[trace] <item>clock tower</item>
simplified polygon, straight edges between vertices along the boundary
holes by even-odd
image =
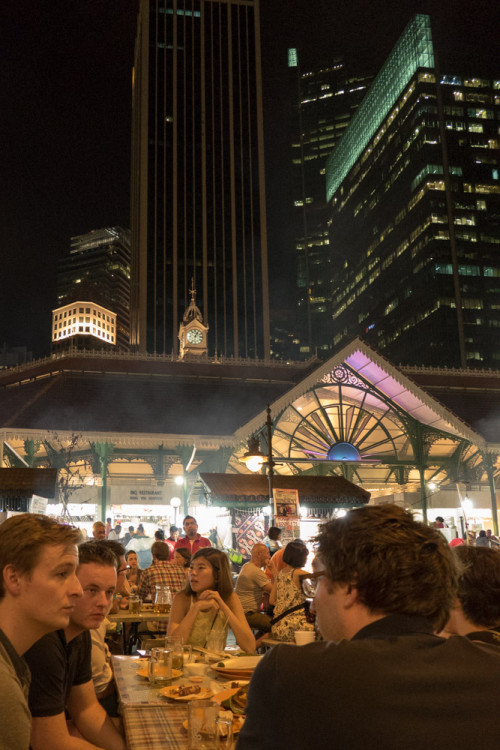
[[[187,356],[207,356],[208,351],[207,344],[207,334],[209,327],[204,325],[202,315],[195,302],[196,296],[196,292],[194,288],[190,289],[191,298],[190,303],[183,316],[182,323],[180,324],[178,336],[180,343],[180,349],[179,358],[183,359]]]

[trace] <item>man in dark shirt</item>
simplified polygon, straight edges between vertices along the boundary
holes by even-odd
[[[0,526],[0,693],[1,697],[0,720],[0,750],[28,750],[31,730],[31,718],[27,702],[30,677],[28,666],[22,656],[36,641],[56,628],[68,625],[71,611],[83,591],[76,575],[78,552],[79,531],[72,527],[64,526],[49,518],[32,514],[21,514],[6,520]]]
[[[79,750],[97,748],[108,750],[125,750],[124,740],[98,701],[92,683],[90,629],[99,627],[109,609],[116,586],[116,557],[106,543],[88,542],[79,547],[80,558],[77,574],[84,593],[72,612],[68,626],[41,639],[25,654],[32,673],[32,681],[29,697],[29,705],[33,718],[32,723],[31,750]],[[66,722],[66,712],[70,715],[71,722]]]
[[[452,551],[440,531],[415,521],[410,513],[392,505],[361,507],[320,526],[312,576],[303,576],[302,585],[307,596],[314,595],[312,610],[324,641],[301,646],[281,645],[269,651],[256,668],[249,689],[246,719],[240,734],[238,750],[302,750],[306,747],[364,749],[375,747],[387,750],[421,750],[429,747],[462,750],[490,747],[491,738],[485,734],[481,744],[478,727],[487,726],[496,713],[500,668],[500,650],[494,646],[458,637],[447,639],[434,635],[445,626],[457,591],[458,573]]]
[[[451,635],[463,635],[475,641],[482,641],[500,646],[500,551],[483,547],[462,546],[454,548],[453,552],[460,562],[462,567],[458,587],[457,596],[452,607],[450,617],[445,629],[445,633]]]

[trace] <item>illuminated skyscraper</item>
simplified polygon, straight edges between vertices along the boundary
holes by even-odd
[[[293,206],[293,227],[297,265],[297,283],[299,291],[299,317],[297,333],[299,337],[302,354],[311,355],[317,348],[318,354],[330,351],[327,332],[331,325],[326,315],[332,268],[330,257],[325,175],[327,160],[342,136],[370,86],[373,76],[348,73],[341,57],[326,64],[309,67],[301,66],[297,50],[291,48],[288,53],[288,64],[292,86],[291,97],[293,104],[290,117]]]
[[[197,304],[209,329],[208,355],[244,357],[268,357],[269,348],[269,317],[259,22],[259,0],[141,0],[136,43],[133,90],[132,186],[132,345],[142,351],[178,354],[178,328],[190,298],[191,284],[197,292]]]
[[[330,232],[330,248],[335,277],[328,291],[331,340],[336,349],[359,334],[394,361],[408,365],[467,367],[480,365],[499,368],[500,360],[499,342],[500,326],[500,78],[480,76],[480,49],[476,76],[437,70],[429,17],[415,16],[397,43],[330,159],[326,169]]]
[[[53,313],[53,324],[52,335],[53,349],[69,344],[76,345],[77,340],[89,348],[102,343],[115,346],[122,350],[129,350],[130,312],[130,265],[131,261],[130,230],[120,227],[108,227],[71,238],[70,254],[59,261],[57,276],[57,309]],[[77,302],[82,304],[73,306]]]

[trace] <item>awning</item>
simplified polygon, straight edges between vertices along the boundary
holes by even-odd
[[[352,507],[367,504],[370,498],[369,492],[341,477],[335,476],[292,476],[276,475],[274,479],[274,489],[294,489],[299,491],[299,504],[311,507],[331,508]],[[217,506],[236,507],[247,506],[251,507],[268,505],[268,477],[261,474],[244,474],[200,473],[201,486],[197,491],[205,497],[205,502]]]
[[[30,497],[37,495],[47,498],[53,498],[56,493],[57,469],[25,468],[0,468],[0,496],[7,497]]]

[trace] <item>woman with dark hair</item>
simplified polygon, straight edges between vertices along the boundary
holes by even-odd
[[[175,549],[173,561],[175,564],[186,569],[186,573],[189,568],[192,556],[190,551],[186,548],[182,548]]]
[[[287,610],[304,602],[306,598],[302,591],[299,576],[303,574],[307,575],[307,571],[302,569],[306,562],[308,555],[307,547],[302,541],[298,540],[287,543],[283,555],[284,568],[279,572],[271,590],[270,603],[275,605],[274,614],[275,618]],[[314,626],[306,621],[305,610],[298,610],[284,617],[273,625],[271,634],[272,638],[285,641],[294,641],[294,635],[297,630],[313,630]]]
[[[190,645],[205,647],[211,634],[219,633],[226,637],[230,626],[238,644],[244,651],[251,652],[255,651],[255,639],[245,617],[241,603],[234,591],[229,563],[225,553],[214,548],[201,548],[192,556],[188,576],[188,582],[184,590],[176,594],[173,601],[167,634],[183,637],[185,642]]]
[[[272,526],[269,527],[267,536],[264,538],[263,543],[268,547],[271,557],[281,546],[280,538],[282,531],[279,527]]]
[[[126,576],[132,591],[135,592],[139,587],[143,571],[138,566],[138,559],[136,551],[131,549],[126,551],[125,556],[126,561],[129,567],[126,572]]]

